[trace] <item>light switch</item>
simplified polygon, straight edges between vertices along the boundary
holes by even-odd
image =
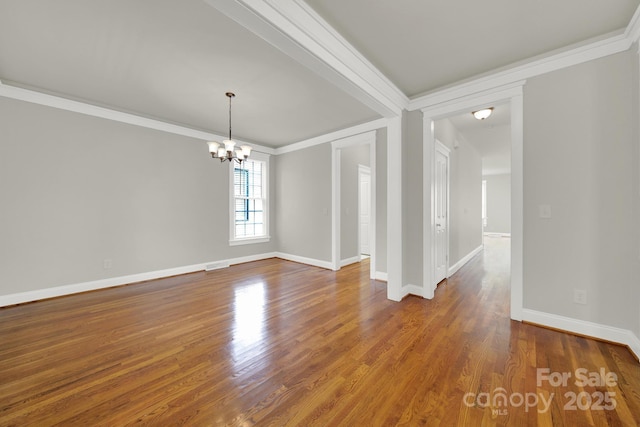
[[[539,205],[539,217],[541,218],[548,219],[552,217],[551,210],[551,206],[549,205]]]

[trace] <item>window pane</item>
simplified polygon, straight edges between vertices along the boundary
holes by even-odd
[[[233,174],[233,189],[235,197],[234,204],[234,237],[241,238],[263,236],[266,232],[265,222],[266,216],[264,211],[266,190],[263,185],[265,182],[266,163],[254,160],[248,160],[239,165],[234,167]]]

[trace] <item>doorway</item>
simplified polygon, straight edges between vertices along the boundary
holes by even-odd
[[[353,224],[357,235],[355,247],[356,256],[352,262],[351,254],[343,254],[342,246],[343,240],[343,223],[345,215],[349,216],[355,214],[359,217],[359,194],[358,170],[355,171],[354,186],[354,191],[349,193],[356,203],[354,211],[342,206],[343,180],[341,171],[343,152],[351,147],[364,146],[368,147],[369,167],[369,199],[368,220],[369,224],[368,231],[368,246],[370,269],[370,278],[375,279],[376,275],[376,188],[376,131],[367,132],[336,140],[331,143],[332,152],[332,268],[335,272],[348,263],[360,261],[360,230],[359,219]],[[343,259],[344,255],[348,257]]]
[[[435,212],[435,234],[436,244],[434,282],[436,285],[448,277],[449,245],[449,210],[450,152],[448,148],[436,139],[435,156],[435,163],[434,198],[435,204],[434,208]]]
[[[370,243],[371,229],[372,224],[371,219],[371,171],[370,167],[362,165],[358,165],[358,224],[358,229],[359,233],[358,238],[359,255],[361,260],[370,257],[371,253]]]
[[[422,109],[423,117],[423,167],[425,179],[423,187],[423,223],[425,224],[423,232],[423,278],[422,297],[433,298],[435,294],[435,269],[437,251],[435,234],[436,230],[436,221],[434,196],[436,144],[434,132],[434,122],[439,119],[502,102],[508,103],[511,116],[510,132],[511,136],[511,251],[511,319],[521,321],[523,314],[523,132],[523,81],[515,83],[459,97],[453,101],[435,103]]]

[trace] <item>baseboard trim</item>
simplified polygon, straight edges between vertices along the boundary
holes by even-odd
[[[331,270],[333,270],[333,264],[329,261],[324,261],[316,259],[310,258],[279,252],[275,252],[274,256],[282,259],[304,264],[310,265]]]
[[[500,237],[509,238],[511,237],[511,233],[493,232],[483,232],[484,236],[491,237]]]
[[[417,285],[411,284],[407,284],[402,286],[400,300],[401,300],[410,295],[412,295],[424,298],[431,299],[434,297],[425,295],[425,291],[424,291],[423,287]]]
[[[387,282],[388,280],[388,275],[386,272],[382,272],[376,271],[375,274],[375,280]]]
[[[36,290],[23,292],[0,296],[0,306],[7,306],[40,300],[112,287],[177,275],[190,273],[205,270],[206,265],[211,263],[204,263],[162,270],[103,279],[80,283]]]
[[[357,256],[356,256],[341,260],[341,264],[340,262],[341,267],[344,267],[351,264],[357,263],[361,261],[361,257],[359,255]]]
[[[477,248],[473,250],[461,259],[452,266],[449,267],[448,273],[448,277],[452,276],[454,274],[475,256],[483,250],[483,245],[481,245],[477,247]]]
[[[245,263],[267,259],[272,258],[277,258],[278,256],[276,252],[268,252],[270,253],[265,253],[240,257],[235,258],[227,260],[230,265],[235,265]]]
[[[559,330],[587,337],[605,341],[626,346],[630,350],[634,357],[640,361],[640,340],[632,331],[600,324],[588,321],[580,320],[557,315],[524,308],[522,312],[523,318],[523,322]]]
[[[233,265],[270,258],[276,257],[275,253],[260,254],[217,261],[196,264],[160,270],[85,282],[23,292],[0,296],[0,307],[8,306],[68,295],[130,284],[145,281],[163,278],[207,270],[208,266],[216,265],[220,267],[212,269],[223,268],[229,265]]]

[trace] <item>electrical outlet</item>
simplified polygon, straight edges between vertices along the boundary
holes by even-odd
[[[106,269],[111,269],[113,265],[112,260],[110,259],[104,259],[103,264],[103,268]]]
[[[586,290],[582,289],[574,289],[574,303],[579,304],[586,305],[587,303],[587,294]]]

